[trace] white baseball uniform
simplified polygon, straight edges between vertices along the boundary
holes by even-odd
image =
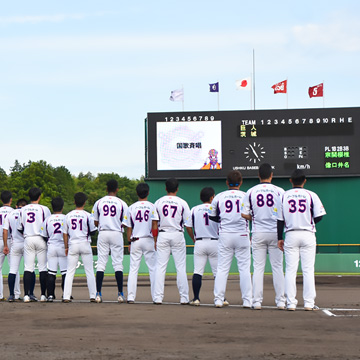
[[[97,266],[97,271],[102,271],[104,273],[110,252],[111,251],[112,264],[115,272],[119,271],[123,271],[123,259],[124,247],[122,222],[128,208],[127,204],[122,200],[115,196],[110,196],[108,195],[95,202],[92,213],[93,213],[94,220],[99,222],[98,228],[99,232],[97,244],[98,259]]]
[[[47,217],[42,225],[40,234],[44,237],[48,238],[47,257],[47,267],[50,274],[56,275],[58,267],[59,266],[61,275],[66,274],[67,268],[67,258],[65,254],[65,249],[62,231],[62,225],[65,218],[65,214],[54,214]]]
[[[96,230],[93,217],[86,210],[77,210],[75,209],[66,215],[62,228],[62,232],[68,235],[68,262],[67,271],[65,279],[63,300],[70,300],[72,289],[73,279],[76,271],[76,267],[80,256],[81,256],[85,271],[87,280],[87,284],[89,291],[90,299],[95,299],[96,293],[96,286],[93,265],[93,256],[91,246],[91,240],[90,233]]]
[[[5,258],[5,254],[3,252],[4,247],[3,236],[3,228],[7,217],[14,209],[9,206],[5,205],[1,207],[0,208],[0,299],[4,299],[3,282],[2,269]],[[10,266],[10,261],[8,258],[8,262]]]
[[[250,243],[248,222],[241,216],[241,208],[242,200],[245,195],[243,191],[233,189],[229,189],[215,196],[211,205],[211,216],[220,216],[220,222],[218,248],[218,265],[214,288],[214,301],[216,306],[223,306],[227,280],[234,255],[235,255],[240,276],[240,286],[244,307],[251,307],[252,301],[252,290],[250,266],[251,264]]]
[[[270,183],[263,182],[247,190],[242,203],[241,214],[252,215],[252,250],[254,271],[253,276],[253,307],[261,307],[263,299],[263,289],[264,273],[266,262],[268,252],[273,276],[273,284],[275,291],[275,302],[278,307],[285,307],[285,297],[284,292],[285,284],[283,268],[283,254],[277,245],[277,207],[279,200],[284,192],[284,190]]]
[[[159,217],[159,233],[157,241],[157,247],[156,270],[153,302],[158,303],[162,303],[164,295],[165,278],[167,266],[171,252],[173,256],[177,273],[177,284],[180,296],[180,303],[189,303],[189,289],[186,271],[186,245],[183,231],[183,227],[185,223],[190,215],[190,210],[188,204],[184,200],[177,196],[172,196],[166,195],[156,201],[155,204]]]
[[[204,203],[191,208],[191,215],[185,225],[193,228],[195,240],[194,251],[194,274],[203,275],[207,261],[209,261],[214,276],[216,276],[218,257],[217,253],[218,249],[219,228],[219,224],[209,219],[211,204]]]
[[[24,239],[23,235],[17,229],[17,225],[20,214],[20,209],[15,209],[6,217],[4,222],[3,229],[8,230],[8,241],[9,253],[8,257],[9,267],[9,274],[16,274],[15,287],[14,289],[15,299],[18,299],[20,296],[20,282],[19,269],[22,256],[23,258],[24,248]]]
[[[322,216],[326,214],[324,207],[319,198],[314,192],[298,187],[296,187],[285,192],[280,203],[278,215],[278,220],[285,222],[285,235],[284,248],[286,264],[285,281],[285,291],[287,298],[287,307],[295,309],[297,305],[296,292],[296,276],[300,257],[301,260],[301,266],[303,274],[303,291],[304,307],[314,308],[316,295],[315,284],[314,269],[316,250],[316,243],[314,218]]]
[[[45,206],[35,203],[31,203],[21,208],[17,230],[23,231],[24,239],[24,271],[33,272],[35,267],[35,258],[37,256],[39,272],[47,271],[47,258],[46,254],[47,250],[47,245],[40,233],[41,225],[47,217],[51,215],[50,210]]]
[[[151,288],[151,294],[153,298],[156,259],[156,255],[154,243],[154,239],[152,233],[152,222],[159,220],[158,214],[154,204],[148,201],[138,201],[130,206],[124,218],[123,223],[125,226],[132,229],[130,259],[130,267],[127,285],[128,292],[127,297],[127,301],[135,301],[137,286],[137,278],[142,256],[144,256],[149,272]]]

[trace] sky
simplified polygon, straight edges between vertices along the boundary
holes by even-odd
[[[1,0],[0,27],[0,115],[2,156],[0,165],[8,174],[16,159],[21,163],[44,160],[54,167],[64,165],[73,175],[90,172],[94,174],[113,172],[136,179],[145,174],[145,141],[144,120],[149,112],[163,112],[182,111],[182,103],[169,101],[171,90],[184,88],[184,111],[218,111],[218,95],[209,92],[209,83],[219,82],[219,110],[250,110],[250,91],[235,89],[235,81],[252,75],[255,68],[255,109],[266,109],[337,107],[359,107],[360,91],[360,2],[356,0],[305,0],[298,2],[283,0],[276,1],[202,0],[165,1],[161,0],[128,2],[114,0],[100,1],[86,0],[38,1],[19,0],[15,2]],[[308,87],[324,82],[324,98],[308,98]],[[288,79],[288,94],[274,94],[270,86]]]

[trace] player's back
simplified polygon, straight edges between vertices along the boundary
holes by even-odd
[[[6,217],[5,221],[4,226],[3,228],[7,230],[11,236],[11,241],[14,242],[24,242],[24,238],[23,234],[17,229],[17,227],[20,215],[20,209],[15,209]]]
[[[249,232],[248,223],[245,219],[241,217],[241,208],[242,200],[245,195],[245,192],[238,190],[234,189],[230,189],[216,195],[212,202],[211,207],[211,216],[220,216],[220,226],[219,233],[232,232],[247,233]]]
[[[82,242],[86,241],[91,242],[90,233],[96,230],[94,223],[93,217],[87,211],[83,210],[74,210],[67,214],[64,221],[63,226],[62,232],[69,234],[69,244],[74,243]]]
[[[7,205],[0,207],[0,239],[4,238],[3,237],[3,228],[7,217],[14,209],[9,206],[5,206]]]
[[[326,214],[325,210],[318,196],[313,192],[299,187],[295,187],[285,192],[282,198],[280,211],[278,217],[279,220],[284,220],[285,224],[285,231],[300,230],[305,230],[315,232],[315,228],[314,217],[322,216]]]
[[[188,205],[186,201],[177,196],[172,196],[166,195],[159,199],[155,202],[155,206],[158,212],[159,218],[159,231],[183,231],[183,227],[186,220],[190,215],[190,210]]]
[[[277,207],[279,200],[284,192],[284,190],[270,183],[261,183],[248,190],[244,198],[241,212],[252,216],[252,232],[277,232]]]
[[[207,203],[203,203],[192,208],[191,211],[191,215],[188,222],[187,221],[186,226],[193,228],[194,234],[195,239],[204,238],[208,238],[217,239],[219,236],[219,224],[216,222],[210,220],[209,217],[211,214],[211,204]]]
[[[44,221],[47,217],[51,215],[50,210],[46,206],[35,203],[29,204],[21,208],[20,215],[20,222],[18,228],[19,230],[23,230],[24,237],[32,236],[36,236],[40,235],[41,226]]]
[[[122,222],[127,210],[127,205],[124,201],[119,198],[115,196],[110,196],[108,195],[98,200],[94,205],[93,212],[94,220],[99,222],[99,231],[103,230],[116,231],[123,231]]]
[[[136,238],[149,237],[153,237],[152,232],[152,220],[159,220],[158,214],[154,204],[148,201],[138,201],[130,206],[125,217],[123,221],[124,225],[132,228],[132,237]]]
[[[41,235],[48,238],[48,245],[52,245],[57,244],[62,245],[64,244],[63,239],[63,235],[61,229],[65,218],[65,214],[53,214],[46,218],[42,226],[41,231]]]

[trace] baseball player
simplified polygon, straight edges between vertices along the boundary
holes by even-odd
[[[55,287],[57,270],[59,266],[62,277],[62,290],[64,290],[64,284],[67,268],[67,258],[65,254],[65,249],[63,237],[61,230],[65,217],[62,213],[64,204],[64,200],[60,197],[54,197],[51,202],[53,214],[46,218],[42,225],[40,235],[47,239],[48,248],[47,249],[47,257],[48,275],[47,288],[48,302],[52,302],[55,298]]]
[[[90,298],[90,302],[95,302],[96,290],[96,286],[93,265],[93,256],[91,246],[91,235],[95,234],[97,229],[94,223],[93,217],[84,208],[87,198],[86,194],[79,192],[74,195],[76,209],[67,214],[64,220],[62,228],[65,249],[65,253],[68,258],[68,264],[64,287],[63,302],[67,303],[71,302],[71,296],[73,280],[80,254],[83,262],[86,275]]]
[[[24,250],[24,239],[23,234],[18,231],[17,228],[18,219],[20,215],[20,210],[23,206],[27,205],[27,201],[24,199],[19,199],[16,204],[16,209],[11,212],[6,218],[3,228],[4,254],[8,254],[8,260],[11,259],[8,277],[8,284],[10,295],[8,299],[9,302],[20,301],[20,281],[19,270],[20,262],[23,256]],[[33,293],[35,284],[35,273],[33,273],[32,280],[32,284],[30,294],[34,297]],[[10,234],[10,240],[8,240]]]
[[[194,239],[195,243],[194,250],[194,273],[192,279],[192,285],[194,296],[193,300],[189,304],[195,306],[200,306],[200,299],[199,295],[202,283],[202,278],[207,261],[209,261],[214,277],[216,277],[217,263],[217,255],[219,224],[209,219],[210,209],[211,203],[216,193],[212,187],[204,187],[200,193],[200,198],[203,204],[195,206],[191,210],[191,215],[185,225],[193,229]]]
[[[240,275],[240,285],[244,308],[251,308],[252,302],[252,289],[250,267],[251,260],[250,247],[249,229],[247,220],[241,217],[241,204],[245,195],[244,191],[239,191],[242,184],[242,176],[239,171],[233,170],[228,173],[226,182],[228,189],[215,196],[211,205],[211,220],[220,222],[218,246],[218,264],[214,287],[214,302],[216,307],[220,308],[224,306],[224,298],[227,280],[233,258],[235,254]]]
[[[189,291],[186,270],[186,245],[183,230],[184,224],[190,215],[190,210],[188,205],[184,200],[177,196],[178,188],[178,179],[171,178],[166,181],[166,190],[167,194],[156,201],[155,206],[159,215],[159,232],[156,245],[157,253],[155,283],[153,300],[155,304],[162,304],[164,293],[165,278],[167,265],[170,257],[170,253],[172,253],[174,260],[177,273],[177,284],[180,296],[180,303],[184,305],[189,303]]]
[[[124,303],[123,284],[123,258],[124,246],[122,222],[128,208],[127,204],[122,200],[116,196],[118,189],[118,182],[115,180],[109,180],[107,183],[107,189],[108,195],[96,201],[92,211],[95,223],[99,231],[97,245],[98,257],[96,277],[96,285],[97,289],[96,298],[96,302],[102,302],[102,285],[106,266],[109,256],[109,252],[111,252],[111,257],[118,289],[118,303]]]
[[[137,278],[141,260],[143,255],[148,266],[151,286],[151,294],[153,298],[154,279],[155,275],[156,254],[155,249],[158,230],[158,221],[159,219],[157,211],[154,205],[147,200],[149,193],[149,185],[145,183],[139,183],[136,188],[136,191],[139,199],[140,200],[130,206],[124,218],[123,223],[127,228],[127,234],[130,250],[130,267],[127,285],[128,292],[127,297],[127,303],[135,303],[137,284]]]
[[[314,192],[303,189],[306,182],[305,173],[301,170],[295,170],[292,174],[290,180],[292,184],[293,188],[285,192],[280,203],[278,215],[278,247],[285,252],[286,269],[285,274],[285,291],[287,299],[287,310],[294,311],[297,305],[296,292],[296,276],[300,257],[303,276],[303,288],[304,310],[309,311],[320,309],[315,304],[316,295],[314,269],[316,250],[315,224],[319,222],[326,213],[324,207],[319,198]],[[283,238],[283,231],[285,231],[285,242]]]
[[[285,283],[283,269],[283,253],[277,248],[277,219],[276,214],[278,202],[284,192],[284,190],[272,184],[271,183],[273,175],[272,169],[270,164],[264,163],[259,168],[259,174],[260,184],[249,189],[244,197],[241,209],[242,217],[249,221],[252,221],[252,237],[251,241],[254,271],[253,276],[253,293],[252,308],[260,311],[263,299],[263,290],[264,272],[268,252],[273,276],[273,284],[275,291],[275,302],[279,310],[285,309],[285,298],[284,293]]]
[[[47,301],[46,295],[47,283],[47,245],[40,233],[41,226],[45,219],[51,214],[49,209],[45,206],[39,204],[41,196],[41,189],[34,187],[29,190],[30,204],[27,205],[21,208],[18,226],[18,230],[23,233],[25,239],[24,242],[24,274],[23,278],[24,284],[24,302],[36,301],[36,297],[30,297],[33,280],[33,275],[35,264],[35,257],[37,257],[40,277],[41,296],[40,301],[43,302]]]
[[[0,209],[0,301],[5,301],[7,300],[4,296],[2,269],[5,258],[4,248],[3,235],[3,228],[6,218],[13,210],[11,206],[12,199],[12,195],[10,191],[4,190],[6,191],[2,191],[0,196],[2,201],[3,205]]]

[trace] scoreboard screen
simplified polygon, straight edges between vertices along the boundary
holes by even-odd
[[[149,113],[146,120],[146,179],[165,179],[169,177],[186,178],[225,178],[229,170],[238,170],[246,177],[257,177],[259,165],[266,162],[272,165],[275,177],[289,177],[294,169],[303,169],[308,177],[360,176],[360,108],[324,108],[316,109],[266,110],[236,111]]]

